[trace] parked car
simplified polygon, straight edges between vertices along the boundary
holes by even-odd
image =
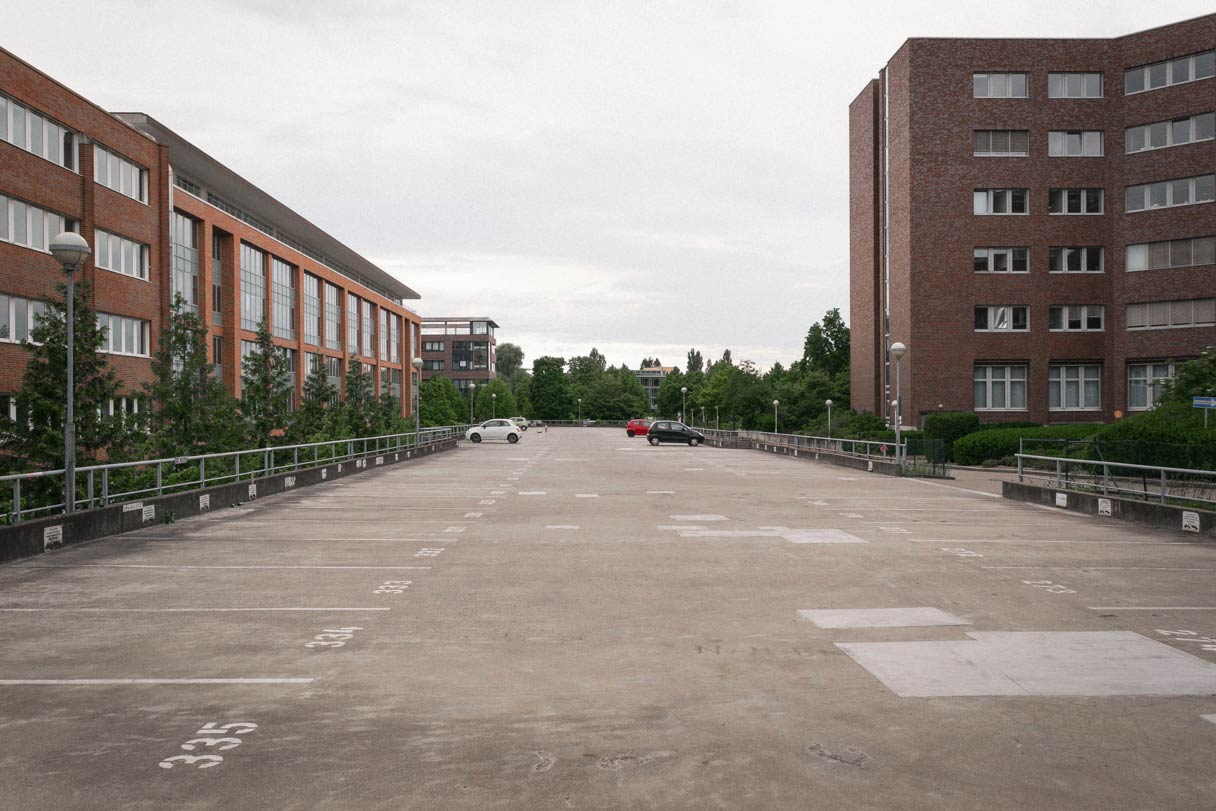
[[[695,446],[705,441],[704,435],[680,422],[674,421],[656,421],[649,426],[647,435],[649,443],[656,446],[663,442],[672,443],[672,442],[685,443],[691,446]]]
[[[510,418],[521,430],[526,431],[529,429],[529,422],[527,418],[521,416]]]
[[[474,443],[479,443],[483,440],[505,440],[509,443],[513,444],[519,441],[522,431],[511,419],[493,419],[471,428],[466,432],[466,438]]]
[[[648,432],[652,421],[647,419],[632,419],[627,424],[626,428],[627,436],[631,437],[638,436],[645,436]]]

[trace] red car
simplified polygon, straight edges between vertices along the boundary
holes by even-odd
[[[647,419],[633,419],[628,422],[626,427],[627,435],[631,437],[640,435],[644,436],[648,434],[652,421]]]

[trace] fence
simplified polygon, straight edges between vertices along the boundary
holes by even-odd
[[[1216,471],[1136,464],[1124,462],[1066,458],[1055,456],[1017,453],[1017,481],[1058,489],[1128,497],[1174,505],[1216,507]]]
[[[95,465],[76,468],[75,472],[73,509],[87,509],[151,495],[186,492],[244,478],[251,479],[299,469],[429,445],[463,435],[465,426],[443,426],[410,433],[270,447],[251,450]],[[61,469],[0,476],[0,523],[13,524],[35,517],[63,513],[66,502],[64,491],[66,471]]]

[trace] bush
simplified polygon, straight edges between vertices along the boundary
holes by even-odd
[[[952,446],[956,440],[981,428],[978,415],[972,412],[937,412],[926,415],[924,419],[924,434],[926,439],[933,440],[940,440],[944,447],[947,460],[952,458]]]
[[[994,422],[981,424],[977,431],[1010,428],[1035,428],[1042,427],[1041,423],[1026,421],[1012,421],[1008,422]]]
[[[962,465],[981,465],[987,461],[1010,457],[1019,452],[1020,439],[1084,439],[1092,435],[1103,426],[1097,424],[1089,425],[1050,425],[1034,428],[991,428],[974,432],[959,439],[953,443],[953,461]]]
[[[1093,437],[1093,444],[1086,455],[1091,458],[1140,464],[1199,469],[1216,469],[1216,425],[1204,431],[1202,411],[1184,402],[1169,402],[1161,405],[1151,411],[1141,413],[1101,428]]]

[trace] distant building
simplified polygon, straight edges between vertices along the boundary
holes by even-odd
[[[663,379],[676,370],[677,367],[659,366],[642,368],[634,372],[646,393],[649,401],[649,407],[652,411],[656,409],[659,389]]]
[[[422,382],[437,376],[450,378],[462,392],[466,394],[471,383],[482,385],[496,378],[496,343],[495,332],[498,326],[492,319],[484,317],[438,317],[424,318],[421,327],[421,357],[423,361]]]

